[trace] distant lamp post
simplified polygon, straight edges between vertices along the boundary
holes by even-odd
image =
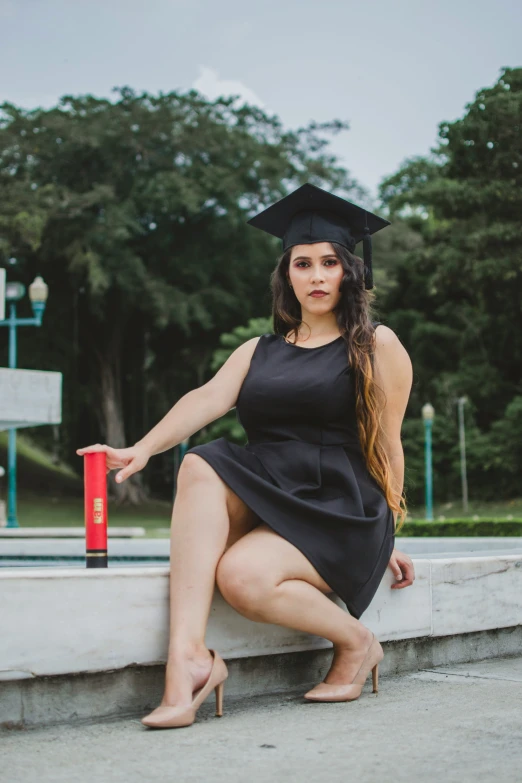
[[[0,527],[5,527],[7,523],[6,514],[6,508],[5,501],[0,497]],[[0,465],[0,479],[5,475],[5,469]]]
[[[468,511],[468,486],[467,481],[466,458],[465,433],[464,406],[468,399],[465,395],[457,399],[458,407],[459,439],[460,451],[461,473],[462,496],[463,504],[463,510],[466,514]]]
[[[33,318],[16,318],[16,303],[24,297],[26,289],[22,283],[16,282],[8,282],[5,287],[5,298],[9,305],[9,318],[0,321],[0,326],[5,326],[9,328],[9,342],[8,363],[9,369],[16,369],[17,361],[17,334],[16,330],[18,326],[41,326],[48,294],[48,287],[41,277],[37,276],[29,288],[29,295],[34,316]],[[8,506],[7,527],[19,528],[16,509],[16,429],[12,428],[8,430]],[[16,263],[16,259],[10,259],[10,263]]]
[[[48,294],[48,287],[41,276],[37,276],[29,286],[29,296],[32,308],[35,318],[39,320],[41,325],[43,315],[46,305]]]
[[[426,521],[433,521],[433,493],[432,470],[432,426],[435,412],[433,407],[430,403],[426,403],[422,409],[422,415],[424,423],[425,441],[425,489],[426,511]]]

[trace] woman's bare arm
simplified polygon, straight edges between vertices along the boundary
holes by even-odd
[[[381,403],[381,421],[382,429],[380,436],[391,465],[396,492],[402,493],[404,480],[404,456],[401,438],[401,427],[412,387],[413,375],[412,363],[406,350],[395,333],[388,327],[381,325],[376,328],[375,379],[377,383],[377,394]],[[412,585],[415,578],[415,570],[410,556],[394,548],[388,565],[397,580],[391,585],[391,589],[401,589]],[[395,526],[398,512],[393,511],[393,518]]]
[[[202,386],[190,391],[180,398],[159,423],[148,432],[135,446],[145,450],[150,457],[176,445],[226,413],[235,406],[238,395],[249,368],[252,356],[260,337],[255,337],[239,346],[210,380]]]
[[[375,379],[377,386],[377,394],[381,404],[381,442],[390,462],[394,481],[394,489],[401,495],[404,483],[404,456],[401,438],[401,429],[411,390],[413,377],[412,363],[406,350],[393,330],[384,325],[380,325],[375,330],[376,342],[374,368]],[[395,523],[398,512],[393,512]]]

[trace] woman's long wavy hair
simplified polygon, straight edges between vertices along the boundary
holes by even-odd
[[[388,456],[381,443],[382,427],[381,423],[382,411],[377,395],[377,389],[381,390],[384,400],[384,392],[374,381],[375,330],[372,324],[371,309],[376,294],[364,287],[364,261],[339,243],[330,242],[345,272],[340,285],[341,297],[334,311],[336,315],[339,329],[347,345],[349,363],[354,375],[356,413],[360,443],[368,470],[382,489],[389,507],[397,513],[396,532],[400,530],[406,520],[407,508],[405,493],[400,494],[394,487],[393,475]],[[280,257],[270,279],[272,294],[272,314],[274,333],[285,335],[293,331],[296,341],[301,323],[301,307],[288,281],[288,272],[291,255],[291,247]]]

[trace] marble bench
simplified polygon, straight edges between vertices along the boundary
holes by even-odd
[[[66,720],[71,716],[91,718],[152,708],[161,688],[167,650],[169,570],[167,566],[124,566],[98,570],[78,568],[0,568],[0,726],[38,725]],[[469,556],[412,556],[417,575],[413,585],[402,590],[390,590],[394,577],[388,568],[370,606],[360,620],[376,633],[386,652],[380,674],[522,652],[522,553],[502,554],[491,552]],[[236,696],[292,687],[299,683],[318,681],[318,671],[327,672],[331,643],[325,639],[271,624],[257,623],[244,618],[226,603],[216,587],[210,615],[206,641],[226,659],[233,677],[229,677],[228,692]],[[64,700],[50,698],[65,689],[69,697]],[[336,595],[329,598],[345,608]]]

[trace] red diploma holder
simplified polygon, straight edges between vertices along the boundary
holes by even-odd
[[[107,506],[107,487],[106,454],[102,452],[84,454],[84,485],[86,548],[86,568],[106,568],[108,564],[107,541],[107,525],[108,521]]]

